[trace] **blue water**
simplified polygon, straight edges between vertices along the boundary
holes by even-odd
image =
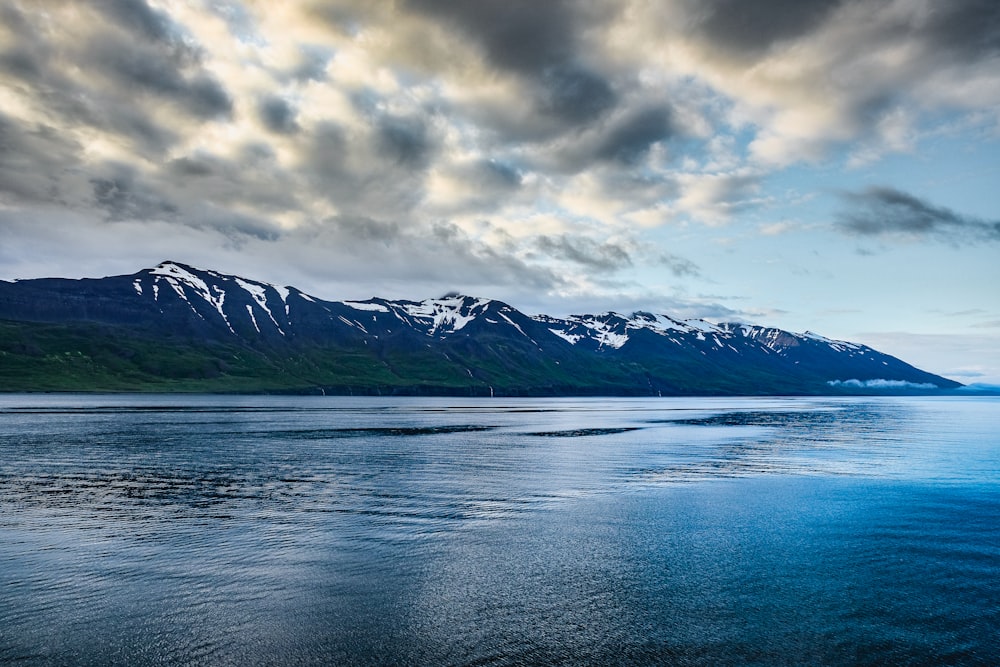
[[[738,399],[398,399],[289,397],[0,395],[0,662],[30,665],[492,664],[877,665],[1000,664],[1000,399],[988,398]]]

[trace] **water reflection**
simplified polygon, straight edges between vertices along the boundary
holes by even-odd
[[[558,498],[619,491],[629,486],[697,481],[768,474],[819,475],[899,475],[899,461],[912,454],[910,406],[905,402],[762,401],[768,410],[705,406],[705,402],[569,401],[541,407],[476,403],[448,407],[403,401],[386,404],[354,401],[352,405],[215,405],[221,399],[197,398],[189,405],[165,405],[136,398],[136,405],[37,406],[5,405],[0,408],[0,493],[8,504],[54,509],[87,509],[93,513],[140,514],[160,505],[178,513],[221,512],[294,506],[300,511],[353,513],[412,520],[454,520],[518,514],[527,506]]]
[[[0,396],[0,661],[51,664],[337,663],[341,664],[800,663],[974,662],[999,640],[996,525],[1000,525],[1000,446],[997,442],[996,402],[922,399],[566,400],[492,401],[181,397],[103,397]]]

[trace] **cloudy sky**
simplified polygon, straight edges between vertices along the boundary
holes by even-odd
[[[570,313],[644,309],[688,317],[748,321],[864,342],[961,382],[1000,382],[1000,4],[993,0],[288,0],[0,0],[0,279],[133,273],[167,259],[298,287],[323,298],[430,297],[454,290],[504,300],[526,312]]]

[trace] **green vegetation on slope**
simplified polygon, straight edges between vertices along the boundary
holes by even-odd
[[[402,349],[389,345],[385,349],[345,348],[304,344],[278,349],[165,337],[155,338],[126,328],[92,324],[47,324],[0,321],[0,391],[254,392],[427,393],[488,394],[491,390],[507,393],[538,393],[579,392],[606,383],[609,378],[596,375],[575,377],[550,359],[534,358],[519,346],[460,346],[450,353],[423,347]],[[614,380],[627,387],[630,380],[618,373]]]
[[[680,350],[668,357],[650,353],[633,359],[595,353],[583,359],[570,349],[543,351],[533,342],[488,335],[458,336],[446,341],[425,342],[412,339],[379,340],[376,344],[327,344],[282,342],[274,345],[211,341],[141,332],[127,327],[93,324],[48,324],[0,321],[0,391],[311,393],[502,395],[663,395],[802,394],[831,393],[824,376],[806,372],[790,377],[766,366],[705,357],[702,353]]]

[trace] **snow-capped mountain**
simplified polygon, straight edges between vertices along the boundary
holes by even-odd
[[[455,294],[419,301],[372,299],[364,301],[328,301],[285,287],[172,262],[165,262],[132,275],[83,280],[47,279],[0,282],[0,316],[20,332],[17,344],[0,338],[0,353],[28,355],[58,326],[59,336],[80,340],[84,330],[117,342],[115,350],[91,354],[91,364],[128,368],[153,341],[170,359],[136,371],[137,376],[177,373],[179,359],[198,359],[201,387],[232,384],[241,389],[354,390],[548,394],[834,393],[844,388],[873,385],[930,389],[956,387],[957,383],[924,372],[863,345],[741,323],[713,323],[644,312],[558,317],[525,315],[504,302]]]
[[[706,341],[706,335],[715,336],[726,333],[721,325],[715,325],[700,319],[677,320],[665,315],[659,315],[640,311],[627,316],[612,312],[601,315],[575,315],[562,320],[545,316],[538,316],[537,320],[549,323],[551,332],[575,345],[583,341],[585,345],[618,349],[627,344],[638,331],[652,332],[675,344],[681,344],[681,339],[693,335],[699,341]]]

